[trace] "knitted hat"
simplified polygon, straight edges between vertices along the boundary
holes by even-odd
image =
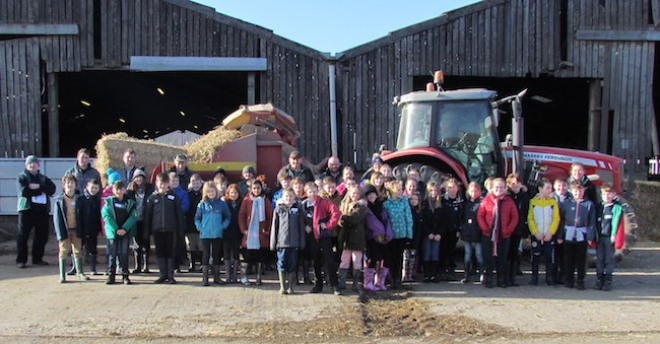
[[[133,175],[133,179],[134,179],[139,176],[141,176],[145,178],[146,180],[146,173],[141,169],[136,169]]]
[[[251,165],[247,165],[243,168],[242,172],[245,173],[249,172],[250,173],[256,176],[256,172],[254,168],[255,167],[249,166]]]
[[[378,193],[375,187],[376,186],[374,186],[370,184],[366,184],[363,190],[363,194],[366,196],[371,193]]]
[[[121,179],[121,175],[116,171],[111,168],[109,168],[106,173],[107,173],[108,177],[107,179],[108,183],[108,185],[110,185],[114,184],[114,182],[122,180]]]
[[[372,163],[379,163],[383,164],[384,162],[382,158],[378,156],[378,157],[373,158]]]
[[[30,155],[26,158],[25,162],[25,165],[27,165],[31,163],[35,163],[39,164],[40,162],[38,158],[34,155]]]

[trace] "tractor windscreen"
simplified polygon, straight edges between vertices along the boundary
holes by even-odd
[[[437,125],[437,133],[435,146],[449,154],[461,163],[465,168],[471,181],[483,182],[486,178],[497,174],[497,133],[491,117],[492,112],[489,101],[461,101],[459,102],[442,102],[436,103]]]
[[[469,101],[444,101],[412,102],[403,104],[401,108],[401,124],[398,137],[397,150],[425,147],[435,147],[452,157],[463,165],[467,171],[469,180],[483,183],[488,176],[496,175],[498,171],[497,133],[491,117],[492,109],[489,100],[471,100]]]

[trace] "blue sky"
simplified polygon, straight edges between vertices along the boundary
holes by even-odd
[[[341,0],[329,1],[307,0],[194,0],[194,1],[214,8],[219,12],[272,30],[276,34],[323,52],[341,52],[387,35],[388,33],[438,16],[445,12],[478,2],[477,0],[408,0],[404,1],[384,0],[379,1],[367,0]]]

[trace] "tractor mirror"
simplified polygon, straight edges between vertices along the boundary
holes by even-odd
[[[499,125],[499,110],[496,108],[493,109],[493,114],[492,118],[494,121],[495,126],[498,127]],[[485,125],[487,128],[491,126],[493,124],[492,122],[490,123],[486,122]],[[485,120],[492,121],[490,117]]]

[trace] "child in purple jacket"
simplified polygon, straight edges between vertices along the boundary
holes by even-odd
[[[389,254],[388,243],[393,239],[393,233],[390,226],[387,213],[383,208],[382,201],[379,199],[377,190],[373,185],[367,184],[364,189],[364,193],[368,203],[365,220],[366,244],[366,255],[364,277],[364,289],[372,291],[382,290],[386,290],[385,285],[386,279],[389,269],[385,263],[389,258]],[[374,277],[378,276],[378,284],[374,284]]]

